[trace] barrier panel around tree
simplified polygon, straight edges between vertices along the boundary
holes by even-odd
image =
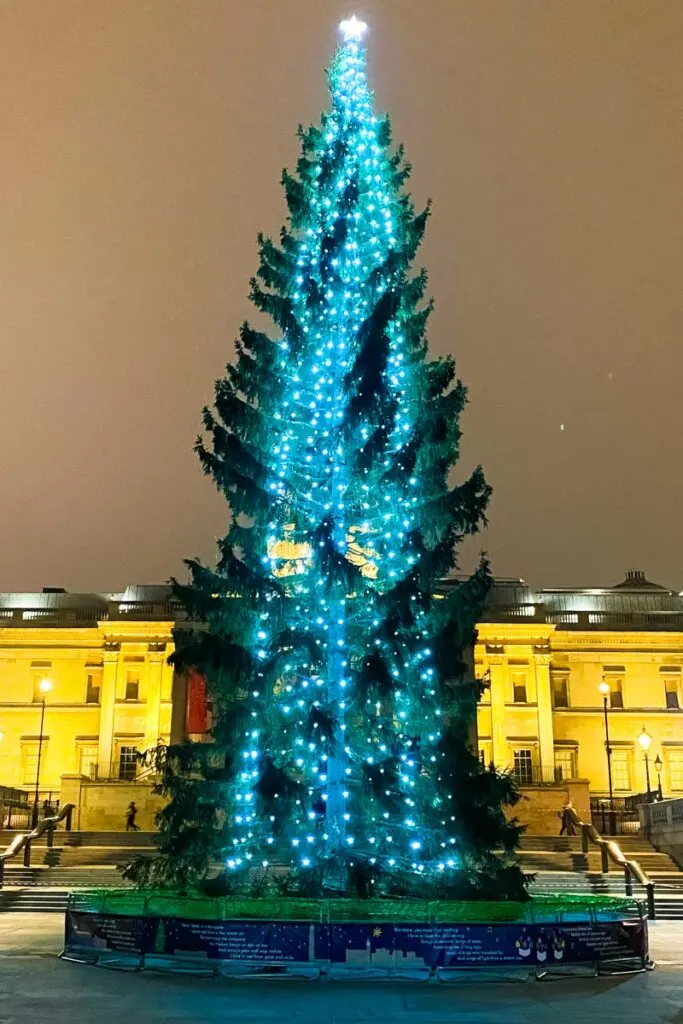
[[[588,898],[535,899],[528,904],[447,904],[389,901],[228,900],[128,893],[94,893],[72,894],[66,916],[64,957],[85,962],[132,968],[193,969],[203,973],[310,973],[335,975],[388,973],[423,978],[447,976],[450,972],[487,968],[518,969],[539,975],[559,970],[587,967],[602,971],[643,969],[649,964],[647,922],[637,901]]]

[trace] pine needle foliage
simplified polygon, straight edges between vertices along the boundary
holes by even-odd
[[[190,620],[203,626],[177,634],[176,668],[203,672],[214,707],[213,743],[174,746],[159,755],[159,791],[171,800],[160,816],[159,858],[132,866],[127,873],[140,884],[201,885],[223,891],[505,899],[525,898],[525,880],[513,859],[521,828],[503,812],[519,798],[509,775],[482,766],[470,745],[479,687],[464,659],[492,579],[487,561],[443,598],[436,584],[456,568],[460,543],[482,527],[491,491],[480,468],[455,486],[449,483],[460,453],[461,417],[467,396],[451,357],[430,359],[425,336],[431,310],[426,273],[413,267],[430,209],[416,210],[405,187],[410,171],[401,147],[393,148],[388,118],[376,116],[366,78],[364,48],[350,39],[338,51],[329,70],[331,107],[318,126],[300,129],[301,154],[294,172],[282,174],[289,219],[277,240],[259,236],[259,268],[251,283],[251,302],[275,327],[269,334],[244,323],[236,343],[236,358],[216,384],[214,407],[205,411],[196,454],[229,506],[232,519],[213,567],[189,560],[189,582],[174,586]]]

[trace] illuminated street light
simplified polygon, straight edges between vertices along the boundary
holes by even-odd
[[[52,681],[48,678],[42,678],[37,686],[42,695],[41,706],[41,713],[39,741],[34,799],[32,818],[32,826],[35,830],[38,820],[38,807],[40,776],[41,760],[44,730],[45,704],[46,695],[50,692],[53,686]]]
[[[652,741],[652,737],[647,732],[644,725],[642,731],[638,737],[638,741],[642,749],[645,763],[647,794],[647,801],[651,802],[651,794],[649,770],[649,762],[648,753]]]
[[[603,679],[598,688],[603,698],[604,723],[605,733],[605,744],[607,763],[609,794],[610,824],[610,830],[613,834],[615,830],[613,799],[613,789],[611,765],[611,750],[609,733],[608,712],[608,696],[610,692],[609,684]]]

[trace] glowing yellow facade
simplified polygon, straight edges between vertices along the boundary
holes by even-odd
[[[657,788],[656,758],[662,760],[661,783],[664,795],[683,795],[683,599],[633,573],[623,585],[607,590],[542,591],[535,594],[520,581],[500,581],[494,589],[475,647],[475,669],[489,684],[478,711],[478,737],[482,759],[514,769],[525,787],[574,778],[587,779],[592,795],[605,796],[608,790],[604,711],[600,683],[607,683],[613,790],[616,798],[646,790],[645,759],[638,738],[644,726],[652,740],[648,754],[651,789]],[[31,790],[35,787],[42,698],[39,682],[48,677],[40,781],[41,794],[59,796],[63,776],[83,775],[89,778],[132,779],[134,752],[183,735],[186,689],[168,664],[176,612],[165,587],[132,587],[119,595],[0,594],[0,785]],[[306,557],[305,552],[277,553],[283,557]],[[443,590],[457,583],[445,580]]]
[[[632,572],[623,583],[611,589],[530,591],[521,581],[498,582],[484,622],[480,623],[475,654],[476,672],[490,683],[478,710],[478,737],[482,758],[499,766],[513,768],[522,782],[547,783],[555,779],[581,778],[589,781],[591,796],[606,796],[609,790],[603,688],[607,690],[607,727],[610,737],[612,786],[615,799],[647,791],[646,757],[639,739],[644,727],[651,740],[647,759],[652,791],[660,784],[665,795],[683,794],[683,599],[677,594],[647,582],[641,573]]]
[[[268,555],[274,564],[273,569],[274,575],[281,578],[304,574],[311,568],[311,549],[308,543],[297,543],[287,538],[287,533],[293,531],[293,526],[285,529],[285,539],[272,543],[268,549]],[[347,548],[346,557],[351,564],[360,568],[362,575],[371,579],[376,578],[378,572],[376,551],[363,545],[359,540],[364,531],[362,527],[351,527],[347,535]]]
[[[121,595],[75,595],[59,593],[0,595],[0,786],[33,790],[36,782],[38,751],[41,746],[40,791],[43,797],[59,797],[62,775],[79,774],[93,778],[127,778],[135,774],[134,752],[168,740],[171,731],[173,672],[167,661],[172,648],[173,618],[169,618],[168,591],[163,587],[129,589]],[[45,700],[42,745],[39,738],[43,696]],[[51,688],[45,693],[39,684],[48,679]]]

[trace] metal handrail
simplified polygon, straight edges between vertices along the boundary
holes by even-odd
[[[656,916],[654,893],[655,884],[636,860],[627,859],[618,844],[613,840],[604,839],[593,825],[584,823],[573,808],[566,808],[565,811],[574,826],[580,829],[582,840],[582,853],[588,853],[588,840],[600,848],[602,873],[609,873],[609,858],[624,871],[626,895],[632,895],[632,879],[645,886],[648,912],[648,917],[653,921]]]
[[[3,885],[5,862],[24,850],[24,866],[30,866],[30,856],[31,842],[41,837],[44,833],[48,831],[48,846],[51,846],[55,828],[62,820],[67,819],[67,830],[70,830],[71,819],[75,804],[69,803],[62,807],[57,815],[42,819],[30,833],[18,833],[4,851],[0,851],[0,889]]]
[[[90,765],[90,770],[85,775],[89,782],[100,783],[124,783],[128,784],[142,782],[152,782],[158,772],[153,764],[143,768],[139,760],[128,762],[123,770],[119,759],[106,762],[96,762]]]

